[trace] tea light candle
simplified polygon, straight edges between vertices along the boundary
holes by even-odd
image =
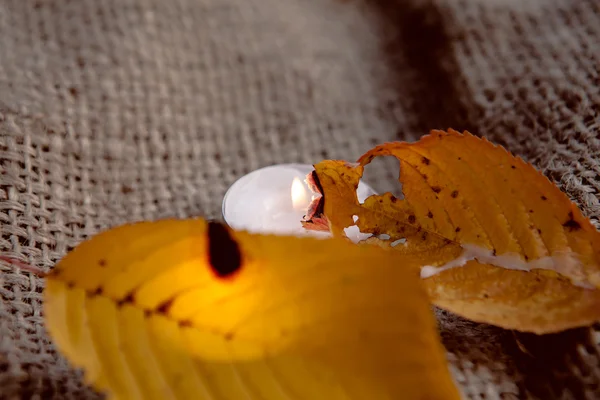
[[[313,166],[309,164],[282,164],[265,167],[252,172],[240,178],[229,188],[224,197],[222,207],[223,216],[228,225],[237,230],[245,230],[256,233],[270,233],[284,235],[327,237],[331,235],[327,232],[322,232],[307,230],[302,226],[301,222],[314,196],[305,181],[306,176],[313,171]],[[369,186],[362,182],[358,186],[357,194],[359,201],[363,201],[369,196],[375,193]],[[347,228],[346,233],[351,240],[356,241],[365,236],[359,232],[357,227]]]

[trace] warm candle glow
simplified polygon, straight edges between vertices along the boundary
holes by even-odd
[[[284,235],[324,237],[331,237],[330,232],[309,230],[303,227],[302,222],[313,199],[321,195],[312,192],[305,178],[314,171],[314,166],[310,164],[281,164],[268,166],[252,172],[238,179],[229,189],[224,197],[222,210],[224,218],[228,225],[237,230],[244,230],[254,233],[270,233]],[[369,195],[374,193],[370,187],[366,186],[361,182],[357,190],[358,201],[363,201]],[[358,236],[353,233],[347,234],[353,240]],[[358,227],[354,226],[346,229],[355,228],[358,233]]]
[[[305,208],[308,206],[307,195],[307,191],[302,182],[299,178],[295,177],[292,184],[291,189],[291,196],[293,208],[297,210],[301,208]]]

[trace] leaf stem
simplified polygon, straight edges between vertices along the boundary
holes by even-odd
[[[41,278],[45,277],[47,275],[44,271],[39,268],[26,263],[14,258],[3,255],[0,254],[0,260],[1,260],[11,265],[15,266],[22,270],[30,272]]]

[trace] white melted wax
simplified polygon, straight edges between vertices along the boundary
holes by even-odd
[[[420,277],[424,279],[428,278],[446,270],[463,266],[469,261],[476,260],[481,263],[513,270],[528,271],[536,269],[551,270],[570,278],[575,285],[585,288],[594,289],[595,287],[588,282],[585,276],[582,272],[581,264],[575,253],[567,251],[563,252],[557,252],[550,256],[543,257],[532,261],[526,261],[519,255],[510,253],[499,255],[494,255],[492,251],[475,245],[466,244],[462,246],[464,252],[457,258],[441,266],[425,266],[421,267]]]

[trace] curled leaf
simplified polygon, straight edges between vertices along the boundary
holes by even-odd
[[[405,256],[417,257],[421,276],[432,300],[437,305],[476,321],[494,324],[505,328],[544,333],[590,324],[600,319],[600,238],[600,234],[569,198],[531,165],[484,139],[450,130],[433,132],[415,143],[397,142],[378,146],[363,155],[356,165],[334,160],[326,160],[316,165],[311,179],[318,181],[321,196],[312,207],[323,211],[316,217],[336,236],[342,236],[345,228],[356,224],[361,232],[374,234],[369,240],[385,247],[391,247]],[[393,156],[399,160],[403,199],[395,198],[392,194],[374,195],[359,203],[355,191],[365,166],[378,156]],[[382,242],[375,235],[388,234],[390,239]],[[305,227],[310,228],[312,220],[306,220]]]
[[[382,249],[352,245],[343,240],[266,236],[232,231],[220,224],[196,220],[167,220],[132,224],[108,230],[79,245],[61,261],[47,277],[44,308],[46,324],[55,343],[73,364],[84,369],[86,380],[115,399],[326,399],[459,399],[459,395],[451,377],[425,292],[409,269],[397,268],[397,258]]]

